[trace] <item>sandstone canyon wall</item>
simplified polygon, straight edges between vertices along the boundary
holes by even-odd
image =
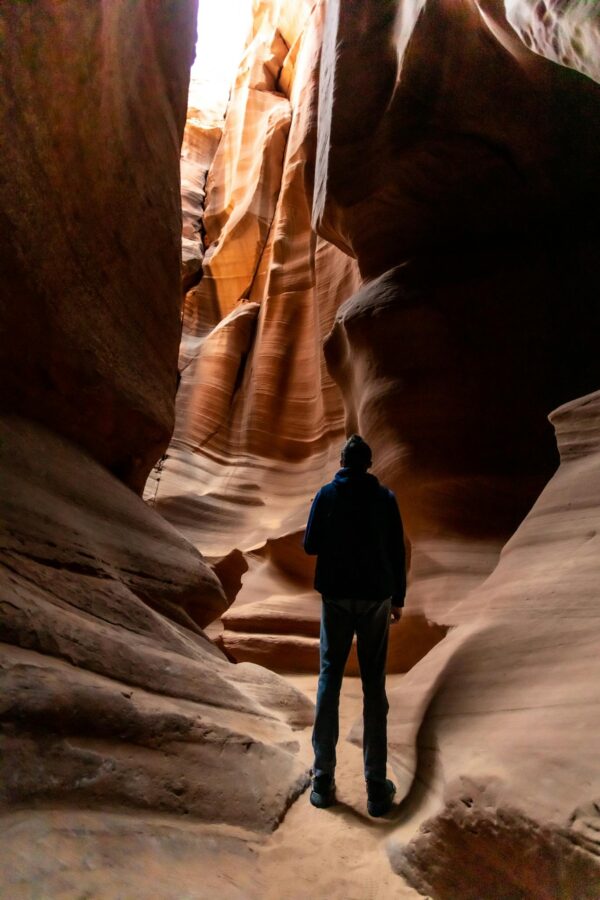
[[[346,432],[360,430],[374,446],[378,472],[400,498],[412,552],[407,614],[392,643],[390,668],[409,669],[451,626],[452,632],[413,669],[391,704],[393,764],[405,797],[406,821],[388,847],[393,867],[433,897],[595,897],[598,892],[594,757],[599,727],[592,648],[596,623],[593,552],[595,503],[586,486],[593,462],[565,459],[564,415],[569,415],[574,435],[595,428],[596,396],[557,414],[562,467],[548,415],[555,406],[596,388],[600,380],[597,348],[600,320],[597,298],[599,91],[595,84],[596,10],[491,3],[329,3],[307,19],[301,44],[305,48],[315,22],[322,54],[294,70],[290,130],[301,144],[318,243],[333,273],[345,256],[359,268],[330,303],[324,344],[328,369],[343,393]],[[268,369],[257,362],[279,344],[294,394],[296,368],[283,333],[260,329],[272,296],[253,293],[248,274],[231,271],[229,214],[214,232],[199,287],[187,300],[185,329],[198,331],[198,398],[184,407],[187,424],[168,452],[180,457],[193,421],[205,420],[206,445],[192,450],[200,467],[210,446],[221,473],[232,474],[223,447],[238,413],[251,428],[245,451],[261,457],[254,398],[268,389]],[[231,654],[297,670],[314,668],[317,622],[310,568],[301,555],[299,525],[309,503],[297,486],[304,469],[275,463],[295,518],[264,524],[272,499],[247,523],[243,512],[218,529],[225,539],[212,553],[245,550],[247,568],[236,603],[224,615],[223,642]],[[173,479],[157,505],[202,547],[204,522],[214,520],[191,498],[188,519]],[[224,494],[215,494],[214,467],[200,479],[208,487],[205,505],[219,500],[219,516],[242,498],[241,484],[229,479]],[[282,192],[268,218],[291,244],[293,221],[278,218],[284,201],[290,136],[280,172]],[[301,132],[296,98],[306,95],[310,83],[312,128]],[[264,169],[258,183],[270,192],[274,176],[267,149],[252,159]],[[212,170],[214,177],[227,167],[229,119]],[[530,863],[515,871],[504,860],[525,847]],[[215,388],[221,388],[233,413],[216,412]],[[500,553],[550,478],[549,485],[499,560]],[[330,473],[308,456],[317,482]],[[213,214],[210,195],[205,216],[208,237]],[[249,271],[263,266],[255,249]],[[279,435],[269,454],[277,462]],[[237,84],[231,111],[242,95]]]
[[[3,177],[1,186],[2,230],[0,254],[3,276],[1,315],[8,340],[2,340],[2,410],[32,418],[71,438],[138,491],[168,441],[173,427],[177,355],[180,336],[180,213],[178,163],[185,117],[189,68],[193,59],[195,3],[93,3],[83,13],[79,2],[2,3],[2,92],[0,107]]]
[[[409,608],[447,625],[450,606],[493,569],[501,547],[524,516],[557,464],[554,439],[546,417],[558,404],[596,388],[600,378],[596,344],[600,318],[596,297],[598,224],[593,212],[598,200],[599,87],[589,79],[534,54],[519,41],[503,13],[503,3],[460,3],[328,4],[320,82],[319,129],[315,181],[314,223],[321,234],[356,257],[366,284],[339,311],[326,347],[328,366],[344,392],[348,431],[359,429],[373,445],[379,473],[398,495],[412,549]],[[381,61],[373,78],[373,60]]]
[[[164,462],[148,483],[146,496],[208,556],[235,570],[236,607],[224,616],[221,641],[235,657],[312,670],[317,666],[318,601],[311,587],[312,564],[297,551],[313,491],[334,472],[343,432],[340,392],[345,403],[345,432],[360,430],[374,446],[377,473],[398,495],[412,551],[408,617],[394,633],[389,665],[404,671],[444,634],[449,607],[491,572],[503,547],[556,467],[558,458],[547,414],[557,405],[596,387],[600,371],[595,344],[600,315],[595,301],[598,89],[589,79],[542,57],[546,45],[579,40],[580,55],[564,52],[560,61],[593,75],[597,14],[548,8],[530,28],[528,5],[460,1],[448,3],[343,4],[295,5],[293,15],[281,3],[255,3],[254,22],[208,180],[207,202],[199,221],[209,249],[185,304],[176,430]]]
[[[344,393],[348,431],[359,429],[373,444],[382,476],[397,492],[413,549],[406,621],[416,611],[452,630],[410,673],[393,697],[390,714],[394,768],[400,783],[404,820],[388,849],[393,866],[423,893],[436,898],[599,896],[596,747],[600,730],[595,652],[598,618],[596,519],[598,395],[573,399],[599,386],[598,223],[592,211],[598,202],[599,87],[583,74],[595,74],[597,9],[579,15],[581,59],[556,50],[569,43],[576,4],[563,4],[564,29],[558,4],[535,4],[535,27],[528,27],[528,4],[505,4],[527,41],[518,40],[501,3],[406,3],[391,5],[328,3],[321,67],[314,223],[321,234],[356,257],[366,283],[339,310],[325,349],[329,367]],[[572,401],[553,414],[562,464],[529,513],[529,509],[557,465],[554,436],[546,419],[555,405]],[[583,72],[575,73],[544,58],[550,22],[556,33],[548,56]],[[382,62],[374,79],[374,58]]]
[[[3,4],[0,13],[3,89],[0,101],[2,157],[2,420],[0,440],[0,636],[1,658],[0,811],[3,830],[2,895],[80,896],[89,889],[111,897],[110,865],[124,865],[136,884],[147,877],[125,859],[136,845],[143,854],[158,846],[169,856],[175,816],[187,816],[199,832],[194,842],[239,846],[234,834],[271,831],[307,778],[293,730],[308,723],[312,706],[306,698],[270,672],[251,665],[232,666],[201,630],[229,605],[223,587],[196,549],[138,496],[148,472],[167,445],[173,426],[181,309],[179,158],[195,32],[196,4],[140,2]],[[80,873],[84,843],[93,847],[97,864]],[[94,841],[113,841],[104,858]],[[202,160],[211,149],[197,145]]]
[[[195,3],[52,3],[3,5],[2,182],[2,350],[0,674],[3,683],[0,782],[4,891],[14,897],[41,886],[52,895],[79,896],[87,885],[112,897],[98,872],[114,866],[132,879],[117,889],[176,897],[165,874],[182,855],[202,860],[202,890],[213,897],[224,885],[214,873],[254,861],[249,839],[272,831],[307,781],[297,731],[311,722],[311,703],[283,679],[246,659],[294,670],[315,668],[319,606],[300,539],[313,491],[333,472],[344,432],[359,429],[374,446],[378,475],[398,493],[412,549],[407,614],[393,636],[389,668],[411,671],[391,698],[389,745],[402,803],[397,819],[385,826],[392,869],[432,898],[594,898],[599,896],[597,751],[600,716],[597,696],[599,415],[598,259],[598,12],[590,3],[517,0],[416,0],[304,3],[256,0],[252,27],[224,123],[185,108],[194,32]],[[183,302],[181,307],[179,152],[183,128]],[[219,642],[236,665],[206,636],[222,618]]]
[[[567,404],[552,414],[561,456],[560,467],[504,550],[494,574],[456,606],[453,617],[461,623],[408,674],[390,700],[392,762],[411,810],[410,829],[400,828],[388,847],[393,866],[431,897],[479,898],[483,896],[554,898],[596,898],[600,893],[599,795],[600,785],[597,756],[600,715],[598,643],[600,636],[600,610],[598,589],[600,502],[600,392]]]
[[[319,5],[256,2],[251,33],[238,71],[220,140],[206,181],[206,203],[201,215],[191,216],[207,247],[201,267],[185,298],[176,425],[166,456],[148,482],[145,498],[219,566],[227,568],[239,587],[243,571],[250,566],[237,601],[240,611],[226,618],[221,641],[234,657],[314,671],[318,661],[319,602],[311,587],[313,564],[297,551],[313,494],[336,468],[343,431],[343,400],[326,367],[321,347],[339,304],[360,286],[355,261],[313,232],[308,184],[315,140],[318,68],[323,12]],[[192,137],[188,126],[184,148],[184,218],[189,205],[187,184],[203,169],[188,156]],[[198,132],[210,136],[210,124],[200,122]],[[259,587],[251,574],[259,567],[262,573]],[[244,561],[240,552],[256,551]]]

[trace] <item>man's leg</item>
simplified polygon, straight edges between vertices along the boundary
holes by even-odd
[[[379,604],[371,605],[357,617],[356,631],[357,635],[357,647],[363,690],[363,748],[365,776],[369,782],[386,783],[387,750],[387,715],[389,707],[385,689],[385,674],[391,604],[390,599]]]
[[[324,599],[322,605],[320,639],[320,671],[317,694],[315,721],[312,740],[315,757],[313,771],[316,776],[333,775],[336,763],[336,747],[339,731],[339,698],[344,669],[351,647],[354,631],[354,621],[350,612],[332,602]]]

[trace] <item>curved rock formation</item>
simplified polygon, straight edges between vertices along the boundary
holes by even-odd
[[[518,41],[498,2],[399,0],[384,7],[374,1],[361,4],[332,2],[327,7],[319,90],[320,127],[318,133],[313,220],[320,234],[357,256],[362,274],[372,278],[415,256],[475,257],[483,253],[527,252],[525,257],[574,238],[570,225],[576,213],[578,243],[596,232],[589,195],[597,196],[596,167],[598,87],[591,81],[535,54]],[[377,78],[370,62],[378,59]]]
[[[156,896],[176,897],[164,870],[192,857],[184,892],[206,863],[203,892],[269,896],[250,875],[261,842],[263,874],[294,841],[265,842],[305,783],[311,703],[288,682],[263,667],[227,659],[260,660],[277,669],[316,669],[318,602],[300,540],[311,497],[334,470],[344,430],[359,430],[373,444],[379,475],[399,496],[412,552],[407,614],[392,633],[390,670],[410,670],[391,697],[390,753],[402,799],[388,852],[394,870],[431,897],[599,897],[597,573],[600,394],[569,404],[554,414],[562,465],[546,417],[551,408],[600,384],[597,225],[600,88],[596,84],[597,10],[575,0],[351,0],[320,3],[256,0],[252,30],[222,128],[199,110],[188,115],[182,166],[184,304],[178,380],[176,353],[181,327],[179,157],[196,4],[52,3],[3,5],[2,181],[3,350],[2,467],[0,733],[3,889],[11,896],[43,886],[64,896],[106,887],[107,858],[124,877],[121,893],[156,884]],[[344,840],[338,816],[320,834]],[[143,501],[135,493],[158,458]],[[238,859],[245,870],[234,884],[226,875]],[[180,380],[173,440],[173,399]]]
[[[201,110],[190,108],[188,112],[181,156],[181,193],[183,226],[182,231],[182,286],[185,293],[195,285],[201,276],[205,245],[204,211],[206,200],[206,183],[208,172],[214,158],[222,133],[222,128],[215,124],[212,119],[206,120]]]
[[[315,558],[304,554],[302,543],[303,532],[273,541],[268,541],[264,547],[247,556],[249,571],[243,575],[243,584],[234,604],[222,615],[223,631],[218,634],[218,642],[234,659],[259,662],[278,672],[318,672],[321,601],[313,586]],[[445,636],[446,629],[427,620],[423,615],[414,614],[402,621],[402,627],[396,625],[390,630],[388,672],[406,672]],[[347,663],[346,674],[359,675],[355,642]]]
[[[600,732],[599,663],[600,613],[597,594],[600,542],[600,392],[562,406],[552,416],[561,456],[561,466],[502,553],[499,564],[490,578],[451,611],[459,626],[403,679],[402,686],[392,694],[390,710],[392,761],[412,808],[411,833],[418,822],[433,815],[409,844],[391,849],[393,865],[432,897],[489,895],[492,885],[511,885],[501,896],[596,897],[600,888],[600,845],[598,840],[600,783],[597,762],[597,737]],[[511,848],[523,850],[515,867]]]
[[[177,175],[196,8],[192,1],[173,4],[49,4],[8,4],[0,12],[6,90],[0,101],[2,118],[3,324],[9,339],[2,342],[3,409],[12,411],[0,428],[0,633],[1,649],[0,812],[6,831],[1,892],[13,897],[39,889],[82,893],[76,874],[85,842],[122,834],[121,856],[157,841],[166,857],[178,828],[172,816],[186,816],[194,822],[192,842],[248,854],[248,835],[272,831],[306,781],[306,768],[294,730],[309,724],[313,704],[279,677],[254,665],[232,665],[201,630],[227,608],[235,585],[236,558],[221,561],[226,589],[190,543],[134,493],[166,445],[172,428],[180,323],[180,206]],[[63,838],[73,856],[49,887],[43,874]],[[198,139],[196,163],[204,165],[209,152]],[[198,204],[201,180],[190,186],[190,205]]]
[[[175,432],[164,463],[149,481],[146,496],[209,557],[220,558],[235,548],[246,552],[303,528],[311,497],[334,465],[342,435],[342,400],[324,365],[321,344],[331,325],[337,306],[359,286],[355,262],[312,233],[306,179],[315,132],[316,70],[320,45],[321,13],[307,4],[255,3],[253,30],[235,84],[220,143],[209,173],[203,222],[207,246],[200,282],[186,295],[180,363],[181,376]]]
[[[358,17],[354,4],[328,4],[320,84],[320,122],[315,180],[314,222],[322,235],[355,255],[367,284],[340,308],[326,347],[329,368],[344,392],[347,431],[359,430],[374,446],[377,474],[396,491],[413,549],[408,609],[450,625],[449,607],[493,570],[500,548],[521,521],[557,464],[547,413],[558,404],[595,388],[600,381],[596,341],[600,323],[598,307],[590,294],[597,279],[597,223],[591,214],[600,194],[597,160],[600,91],[594,83],[530,52],[516,37],[497,3],[363,3]],[[376,79],[367,58],[381,60]]]
[[[312,496],[335,469],[343,434],[342,399],[324,364],[322,345],[338,306],[360,285],[355,262],[312,231],[308,185],[315,134],[317,68],[322,22],[321,8],[260,1],[254,4],[253,28],[235,83],[220,142],[209,171],[206,208],[190,216],[186,229],[205,234],[206,250],[198,283],[186,294],[180,360],[181,379],[174,436],[165,457],[147,483],[146,498],[212,560],[219,560],[234,550],[248,552],[282,539],[283,543],[304,527]],[[294,668],[315,668],[314,626],[319,606],[311,585],[302,579],[271,592],[245,639],[230,619],[220,640],[231,656],[276,665],[278,657]],[[195,164],[184,140],[184,184],[204,179],[204,162]],[[246,575],[237,602],[246,605],[255,590]],[[282,647],[277,622],[281,613],[293,629]],[[184,188],[184,219],[194,209]],[[190,250],[184,230],[184,254],[200,250]],[[304,623],[307,608],[311,625]]]
[[[180,336],[180,248],[179,151],[185,120],[189,72],[194,50],[194,0],[171,4],[90,4],[83,10],[78,0],[41,0],[37,4],[2,3],[0,22],[2,37],[0,135],[3,176],[0,185],[2,216],[0,313],[7,336],[1,348],[2,409],[34,419],[74,440],[139,492],[151,468],[168,443],[173,428],[177,354]]]
[[[299,6],[292,22],[283,4],[255,3],[254,30],[243,59],[211,174],[204,222],[208,245],[200,282],[186,297],[177,426],[167,457],[147,491],[159,510],[211,558],[220,559],[235,548],[249,552],[301,529],[313,491],[334,472],[341,431],[339,395],[320,361],[320,346],[336,316],[326,347],[328,368],[344,394],[347,431],[360,430],[375,447],[376,473],[398,493],[412,547],[410,610],[416,617],[396,630],[391,667],[405,671],[416,657],[410,646],[430,647],[452,604],[491,573],[502,547],[557,466],[556,450],[546,417],[551,408],[594,387],[600,374],[594,337],[600,323],[589,289],[598,274],[593,247],[598,234],[593,213],[600,189],[596,171],[598,89],[586,79],[534,54],[512,27],[526,9],[494,2],[406,3],[387,4],[328,4],[325,24],[322,7]],[[221,640],[237,658],[297,659],[301,668],[314,665],[317,605],[306,578],[279,589],[275,571],[262,608],[247,606],[257,590],[251,573],[244,576],[238,602],[245,611],[232,610]],[[554,17],[561,34],[568,32],[571,11]],[[308,222],[314,169],[313,223],[322,237],[315,239]],[[368,284],[339,308],[358,287],[357,264]],[[281,615],[290,628],[285,649],[281,642]],[[593,13],[577,20],[592,35]]]
[[[597,366],[592,349],[587,347],[596,309],[585,310],[580,321],[571,322],[562,307],[567,286],[553,267],[504,260],[477,273],[475,260],[469,260],[470,272],[457,271],[456,263],[438,259],[424,263],[409,262],[370,282],[342,307],[326,348],[329,366],[345,391],[348,431],[360,430],[373,445],[377,474],[396,491],[412,547],[410,607],[448,625],[448,607],[489,573],[506,538],[514,531],[555,467],[555,448],[545,415],[554,398],[563,399],[587,377],[592,381]],[[573,343],[573,350],[560,344],[567,333]]]
[[[600,10],[595,3],[575,0],[503,0],[508,21],[517,32],[524,44],[541,55],[563,65],[578,70],[596,81],[600,81]],[[499,5],[498,0],[489,0],[480,4],[483,11],[494,18]]]
[[[211,822],[226,822],[257,830],[272,829],[306,780],[291,728],[309,724],[312,704],[272,673],[251,665],[231,666],[194,622],[209,622],[227,606],[220,584],[194,548],[135,495],[73,446],[35,425],[14,418],[2,424],[2,620],[2,757],[4,761],[0,803],[3,812],[16,805],[34,808],[41,803],[185,814]],[[232,786],[230,773],[243,766],[245,777]]]

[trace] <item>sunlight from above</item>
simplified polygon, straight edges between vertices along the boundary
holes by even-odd
[[[252,0],[200,0],[198,15],[198,35],[196,47],[196,58],[192,68],[188,106],[200,110],[203,118],[207,118],[219,125],[225,114],[231,86],[242,55],[251,22]]]

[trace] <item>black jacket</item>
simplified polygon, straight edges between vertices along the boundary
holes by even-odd
[[[384,600],[391,596],[393,605],[403,607],[406,588],[405,553],[402,522],[394,493],[380,484],[376,477],[361,470],[342,468],[335,476],[333,481],[323,486],[314,498],[304,538],[304,549],[309,555],[318,555],[314,587],[325,597],[371,600]]]

